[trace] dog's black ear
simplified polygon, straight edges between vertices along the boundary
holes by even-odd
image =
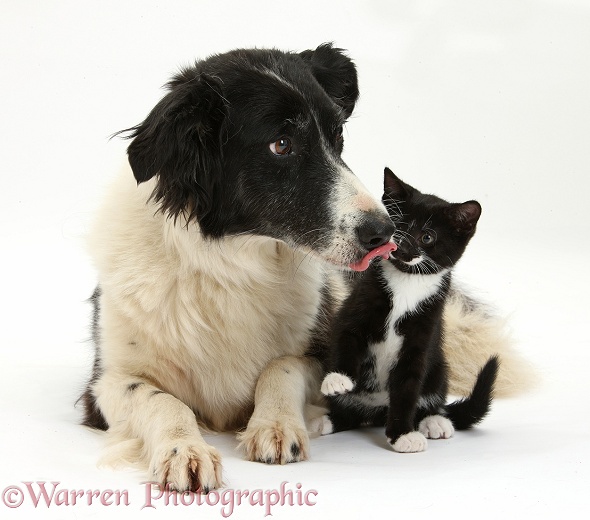
[[[195,219],[200,222],[211,210],[221,169],[222,153],[222,131],[227,109],[219,81],[211,77],[197,73],[193,70],[187,69],[174,77],[167,86],[170,91],[154,108],[142,123],[128,130],[128,137],[134,139],[128,148],[129,162],[138,184],[157,176],[157,183],[151,198],[159,203],[163,212],[175,218],[184,213],[188,221]]]
[[[354,64],[342,49],[336,48],[330,43],[320,45],[316,50],[307,50],[300,53],[300,56],[309,63],[313,74],[318,82],[324,89],[345,112],[347,118],[351,115],[359,95],[357,72]]]

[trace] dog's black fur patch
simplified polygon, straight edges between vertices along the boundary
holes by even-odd
[[[305,234],[305,246],[314,243],[326,236],[326,199],[331,187],[328,168],[317,144],[323,136],[327,136],[337,158],[342,150],[341,128],[351,113],[359,94],[356,70],[351,60],[339,50],[328,44],[299,54],[270,50],[238,50],[209,58],[181,71],[167,85],[169,92],[156,106],[142,123],[127,131],[127,137],[134,139],[128,149],[129,160],[138,184],[157,175],[158,181],[152,196],[173,219],[181,215],[198,222],[204,235],[214,237],[247,232],[282,239]],[[294,153],[281,157],[274,156],[268,149],[269,144],[285,136],[292,140]]]

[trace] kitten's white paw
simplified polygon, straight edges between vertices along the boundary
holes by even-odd
[[[398,437],[393,443],[392,439],[387,439],[394,451],[402,453],[411,453],[425,451],[427,447],[427,441],[423,434],[417,431],[413,431]]]
[[[419,430],[426,438],[433,439],[447,439],[453,436],[455,430],[453,424],[448,418],[438,415],[425,417],[419,424]]]
[[[348,376],[335,372],[331,372],[325,376],[321,386],[321,391],[323,395],[329,396],[343,394],[351,391],[354,387],[354,383]]]
[[[330,419],[328,415],[324,415],[312,420],[310,423],[309,428],[312,433],[323,435],[327,435],[333,433],[333,424]]]

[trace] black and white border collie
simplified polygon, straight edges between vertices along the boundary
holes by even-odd
[[[340,275],[346,270],[361,270],[389,241],[395,229],[380,201],[371,196],[342,160],[343,127],[359,95],[355,66],[343,51],[328,44],[298,54],[272,50],[238,50],[211,57],[179,72],[168,84],[168,92],[142,123],[127,131],[129,167],[108,195],[91,234],[91,248],[98,274],[98,287],[93,297],[96,355],[92,376],[82,397],[87,425],[108,431],[114,444],[113,457],[145,464],[152,479],[172,489],[206,492],[222,485],[221,456],[201,436],[200,427],[217,431],[237,431],[248,460],[282,464],[307,459],[309,452],[308,424],[323,411],[320,390],[322,375],[321,354],[324,350],[330,318],[344,295]],[[459,346],[461,331],[452,338]]]
[[[124,458],[138,458],[148,466],[152,478],[177,490],[212,490],[222,484],[220,457],[203,439],[199,429],[232,430],[247,427],[239,435],[249,459],[281,464],[307,458],[310,449],[303,405],[319,400],[321,365],[316,355],[324,349],[327,322],[335,303],[333,266],[348,269],[388,241],[395,230],[382,204],[365,189],[342,160],[343,127],[359,95],[355,66],[341,50],[324,45],[299,54],[268,50],[238,50],[209,58],[181,71],[168,83],[169,91],[142,123],[128,131],[132,141],[128,149],[130,169],[109,194],[92,233],[91,244],[100,282],[94,297],[96,356],[93,375],[83,396],[87,425],[108,430],[125,448]]]

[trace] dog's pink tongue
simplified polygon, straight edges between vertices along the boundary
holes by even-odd
[[[349,266],[352,270],[359,272],[364,271],[369,267],[370,263],[374,258],[381,257],[385,259],[389,258],[389,254],[397,249],[397,245],[392,242],[389,242],[372,250],[359,261]]]

